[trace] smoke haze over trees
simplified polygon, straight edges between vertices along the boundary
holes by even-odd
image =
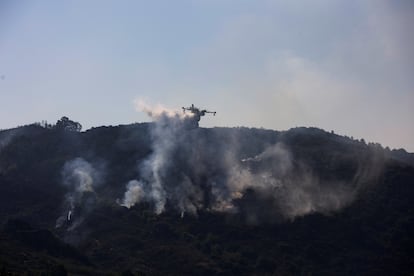
[[[154,122],[112,127],[98,127],[81,133],[78,124],[64,117],[52,128],[35,125],[0,132],[0,216],[3,230],[0,234],[0,245],[8,251],[0,251],[0,267],[8,271],[45,270],[41,260],[56,270],[63,267],[73,273],[78,269],[99,274],[105,269],[145,274],[264,274],[281,273],[295,275],[305,272],[336,274],[387,272],[391,274],[412,271],[413,228],[414,156],[402,150],[391,150],[376,144],[359,141],[315,128],[295,128],[284,132],[262,129],[236,128],[193,128],[191,116],[159,108],[142,106]],[[33,266],[18,265],[18,252],[24,252]]]
[[[259,146],[240,142],[241,138],[235,132],[226,137],[220,137],[220,132],[226,130],[213,130],[210,135],[201,129],[188,129],[190,117],[164,110],[155,111],[146,107],[146,112],[155,120],[150,129],[152,155],[138,164],[139,178],[129,181],[122,205],[129,207],[141,202],[147,202],[154,205],[154,211],[158,214],[164,211],[167,203],[182,214],[187,213],[196,214],[198,209],[209,209],[224,212],[238,212],[234,202],[241,202],[246,190],[254,190],[256,196],[269,204],[269,220],[281,217],[292,219],[314,212],[327,213],[337,211],[351,203],[363,187],[380,176],[384,160],[383,153],[370,149],[354,160],[349,160],[348,168],[343,168],[344,164],[336,163],[340,156],[332,157],[327,167],[317,171],[310,160],[293,155],[283,135],[275,136],[273,140]],[[255,217],[264,215],[247,210],[250,221],[257,221]],[[337,172],[347,169],[347,174],[343,177],[338,176]],[[350,153],[342,152],[345,158]],[[316,134],[319,130],[309,130]],[[306,146],[311,148],[312,144]]]

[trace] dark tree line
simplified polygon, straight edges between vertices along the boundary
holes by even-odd
[[[48,124],[47,121],[43,121],[40,123],[34,123],[34,125],[40,126],[47,129],[54,129],[68,131],[80,132],[82,128],[82,125],[78,122],[73,121],[68,118],[69,117],[63,116],[62,118],[57,121],[55,125],[51,124]]]
[[[82,125],[78,122],[73,121],[68,118],[68,117],[65,116],[58,120],[54,128],[61,130],[69,131],[73,131],[77,132],[81,131],[82,127]]]

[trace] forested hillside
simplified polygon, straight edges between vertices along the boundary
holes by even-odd
[[[243,128],[191,128],[167,119],[160,122],[94,128],[81,133],[79,124],[70,128],[33,125],[0,131],[0,275],[146,275],[350,275],[411,275],[414,271],[414,202],[414,155],[403,150],[391,150],[380,145],[353,139],[315,128],[296,128],[285,131]]]

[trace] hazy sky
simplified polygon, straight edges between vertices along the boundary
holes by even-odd
[[[64,115],[83,124],[84,129],[94,126],[124,124],[149,120],[146,115],[135,110],[134,100],[138,98],[179,110],[181,106],[195,105],[217,111],[217,115],[202,119],[201,126],[237,126],[260,127],[282,130],[298,126],[314,126],[395,148],[403,147],[414,152],[414,1],[315,0],[299,1],[254,0],[157,0],[139,1],[113,0],[27,1],[0,0],[0,128],[7,128],[42,120],[54,122]]]

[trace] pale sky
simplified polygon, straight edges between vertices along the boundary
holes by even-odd
[[[43,120],[53,123],[64,115],[82,124],[85,129],[95,126],[125,124],[151,120],[143,113],[135,110],[134,103],[137,98],[179,110],[183,106],[195,105],[215,111],[218,115],[203,118],[200,126],[245,126],[284,130],[298,126],[312,126],[395,148],[403,147],[414,153],[414,0],[318,0],[288,1],[266,0],[112,0],[70,0],[65,1],[45,0],[0,0],[0,128],[4,129]]]

